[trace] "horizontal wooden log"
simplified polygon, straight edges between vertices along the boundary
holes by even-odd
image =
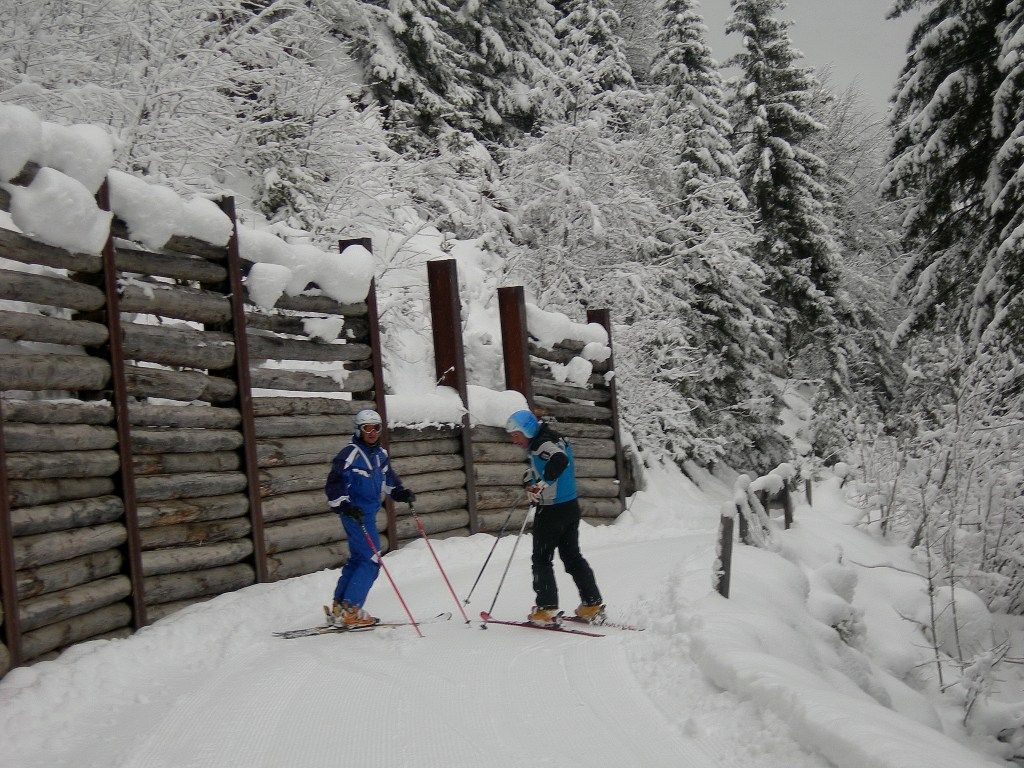
[[[363,392],[373,389],[373,376],[368,370],[352,370],[348,372],[344,382],[339,384],[334,378],[318,374],[269,368],[253,368],[251,374],[253,388],[305,392]]]
[[[524,473],[527,468],[526,464],[495,464],[481,463],[474,466],[476,482],[482,486],[514,486],[520,489],[523,487],[523,481]]]
[[[104,325],[90,321],[61,319],[30,313],[0,310],[0,338],[16,341],[28,341],[43,342],[73,346],[95,346],[105,343],[109,333]]]
[[[599,499],[591,498],[580,498],[579,503],[583,517],[617,518],[623,511],[622,506],[618,498],[603,498]]]
[[[158,604],[158,605],[147,606],[147,618],[150,624],[152,624],[170,615],[190,606],[209,601],[213,596],[200,597]]]
[[[335,437],[339,442],[335,453],[349,441],[354,431],[353,417],[348,415],[298,415],[294,416],[262,416],[254,419],[257,439],[287,437],[308,437],[316,435],[325,435]]]
[[[130,423],[135,427],[155,426],[173,428],[232,429],[240,425],[240,414],[235,408],[200,405],[157,405],[133,403],[128,406]]]
[[[466,509],[458,509],[428,514],[420,516],[423,526],[429,536],[441,531],[446,531],[467,526],[469,522],[469,515]],[[410,538],[422,538],[415,520],[411,515],[397,519],[396,530],[399,540]]]
[[[339,542],[276,553],[267,557],[268,575],[270,580],[274,581],[315,572],[328,568],[332,569],[340,567],[348,558],[347,543]]]
[[[233,337],[229,334],[177,326],[124,323],[122,327],[123,347],[124,354],[127,359],[210,370],[223,370],[234,365],[235,353]]]
[[[597,405],[587,405],[568,403],[561,403],[546,397],[535,396],[534,400],[535,406],[535,412],[543,418],[552,417],[561,421],[568,420],[603,421],[611,421],[611,409],[606,407]]]
[[[7,453],[7,472],[10,479],[23,480],[62,477],[108,477],[118,470],[120,462],[117,452],[108,450],[91,451],[33,452]]]
[[[456,470],[425,474],[412,475],[404,480],[404,485],[418,495],[425,492],[465,487],[466,476],[464,471]]]
[[[101,256],[91,254],[75,254],[60,248],[47,245],[14,231],[0,228],[0,257],[27,264],[40,265],[77,272],[94,273],[101,269]]]
[[[242,434],[236,430],[194,429],[181,429],[149,430],[137,429],[132,432],[133,450],[139,453],[177,453],[231,451],[240,448],[243,443]]]
[[[147,605],[176,601],[196,597],[221,594],[239,589],[255,583],[255,574],[251,565],[239,563],[200,571],[165,574],[145,577],[143,581]]]
[[[122,575],[116,575],[23,601],[19,605],[19,614],[23,633],[40,627],[97,610],[127,597],[131,591],[130,579]]]
[[[143,574],[147,577],[186,571],[194,571],[239,563],[253,552],[252,542],[248,540],[240,540],[217,543],[205,544],[201,546],[179,546],[168,548],[144,551],[141,555]]]
[[[19,599],[25,599],[65,589],[120,573],[123,561],[122,553],[116,549],[109,549],[33,568],[16,571],[17,592]]]
[[[389,453],[392,459],[398,459],[406,457],[458,453],[462,450],[462,441],[458,438],[437,438],[428,440],[393,441],[389,447]]]
[[[54,277],[0,269],[0,299],[67,308],[82,311],[92,311],[105,306],[105,298],[101,289],[62,277]]]
[[[228,494],[242,491],[246,486],[246,478],[242,472],[205,472],[203,473],[187,473],[141,477],[136,479],[136,496],[139,502],[175,499],[183,499]]]
[[[577,437],[572,437],[570,441],[574,454],[577,459],[591,458],[603,459],[614,458],[615,454],[615,444],[613,440],[609,439],[597,439]]]
[[[284,551],[303,548],[341,541],[347,537],[336,515],[325,514],[316,516],[299,518],[283,522],[265,525],[266,552],[272,554]]]
[[[35,658],[53,650],[65,647],[123,627],[127,627],[131,620],[131,610],[126,602],[118,602],[88,613],[55,623],[24,634],[22,640],[23,655],[26,660]]]
[[[13,541],[16,569],[20,570],[47,564],[116,547],[125,542],[127,537],[124,525],[120,523],[108,523],[94,526],[88,526],[56,532],[17,537]]]
[[[508,520],[505,530],[506,535],[511,531],[516,532],[522,524],[525,516],[528,510],[525,508],[514,510],[510,519],[507,510],[495,513],[486,513],[478,515],[479,532],[496,533],[500,531],[504,523]],[[528,529],[533,526],[527,525]]]
[[[531,382],[549,382],[558,383],[553,374],[550,368],[551,363],[547,363],[542,361],[531,360],[530,365],[530,370]],[[586,381],[587,386],[597,389],[608,390],[608,382],[605,377],[607,373],[594,373]]]
[[[290,296],[282,295],[275,305],[275,309],[281,309],[321,314],[357,317],[367,315],[367,305],[363,302],[352,304],[343,304],[323,295],[310,295]],[[250,305],[257,306],[251,299],[246,291],[246,300]]]
[[[110,495],[93,498],[67,501],[44,505],[18,508],[11,511],[11,522],[13,535],[20,536],[52,532],[85,525],[97,525],[119,519],[123,513],[123,503],[118,497]]]
[[[392,444],[404,441],[432,441],[442,439],[458,438],[460,434],[459,428],[452,426],[444,426],[440,427],[428,427],[421,429],[414,429],[407,427],[397,427],[389,430],[389,438]]]
[[[233,471],[241,469],[241,459],[237,452],[223,452],[176,453],[160,454],[146,454],[133,456],[132,461],[134,472],[137,476],[184,473]]]
[[[104,425],[111,423],[113,419],[113,408],[108,402],[85,402],[38,400],[20,400],[4,398],[3,405],[5,424],[20,422],[38,424],[71,424]]]
[[[133,273],[145,276],[157,276],[209,284],[220,283],[227,279],[227,271],[225,267],[203,258],[169,252],[157,253],[127,247],[119,243],[116,248],[115,257],[116,266],[119,271]]]
[[[527,502],[525,492],[521,485],[511,486],[487,486],[477,485],[477,506],[478,510],[508,509],[513,507],[526,508]]]
[[[240,492],[227,495],[203,496],[187,499],[169,499],[140,504],[138,508],[138,517],[140,526],[159,526],[235,518],[247,514],[249,509],[248,497]]]
[[[11,507],[17,508],[47,504],[57,502],[102,496],[113,492],[113,481],[108,478],[79,478],[71,479],[57,478],[44,480],[10,481],[8,485]]]
[[[156,315],[208,324],[224,323],[230,321],[231,313],[229,298],[221,294],[204,290],[156,284],[141,285],[133,283],[125,286],[121,292],[121,311]]]
[[[593,526],[601,526],[610,525],[615,522],[615,518],[607,517],[603,517],[583,516],[581,519],[582,522]]]
[[[337,398],[315,397],[253,397],[253,404],[254,413],[256,417],[274,416],[337,415],[353,415],[362,409],[374,409],[375,405],[372,401],[352,400],[346,400]]]
[[[563,399],[584,400],[596,403],[606,403],[610,401],[610,394],[607,390],[586,388],[544,380],[532,381],[533,394],[553,399]]]
[[[326,467],[348,441],[338,436],[281,438],[268,440],[263,439],[257,442],[257,462],[260,467],[293,466],[298,465],[315,464]]]
[[[455,509],[466,508],[467,494],[464,487],[422,493],[417,495],[415,502],[416,512],[422,515]],[[397,515],[404,515],[412,512],[406,504],[395,504]]]
[[[175,525],[165,525],[143,528],[140,532],[141,547],[145,550],[184,545],[199,545],[244,538],[250,535],[251,523],[248,517],[236,517],[228,519],[187,523]]]
[[[287,494],[280,496],[268,498],[262,501],[262,508],[264,520],[270,522],[317,514],[325,513],[330,509],[325,495],[322,489],[318,490]],[[326,482],[326,471],[323,478]]]
[[[368,345],[357,343],[333,344],[318,342],[257,335],[248,335],[250,359],[255,361],[267,359],[276,360],[294,360],[328,362],[340,362],[369,359],[371,352]]]
[[[553,429],[571,440],[577,438],[607,439],[612,437],[614,433],[610,424],[594,423],[582,423],[567,421],[562,421],[558,419],[547,419]]]
[[[461,455],[453,454],[446,455],[433,455],[406,457],[392,460],[392,465],[395,471],[403,478],[407,479],[411,476],[426,473],[439,472],[458,469],[463,469],[464,461]]]
[[[112,448],[117,442],[116,432],[113,428],[102,426],[67,424],[58,425],[44,424],[4,423],[4,438],[6,450],[10,452],[31,451],[80,451]]]
[[[307,320],[312,321],[321,318],[255,311],[251,305],[246,305],[246,324],[248,328],[298,336],[309,336]],[[365,318],[345,317],[338,338],[356,341],[364,341],[368,335],[368,323]],[[325,314],[321,317],[331,317]]]
[[[577,478],[614,478],[616,471],[615,461],[612,459],[577,459],[575,462]]]
[[[260,494],[262,498],[322,488],[326,482],[327,468],[321,465],[304,465],[300,466],[273,467],[260,470],[259,476]]]
[[[172,235],[164,246],[162,250],[171,252],[191,255],[216,261],[224,261],[227,257],[227,247],[214,245],[190,236]],[[111,231],[114,237],[121,240],[130,241],[128,226],[121,220],[115,217],[111,226]]]
[[[529,344],[529,351],[530,356],[544,360],[561,364],[566,364],[575,357],[579,356],[578,352],[561,346],[557,346],[552,349],[548,349],[540,347],[534,344]],[[592,362],[594,372],[602,373],[608,370],[608,361],[601,362]]]
[[[229,379],[210,376],[196,371],[178,371],[126,365],[125,370],[129,394],[136,397],[156,397],[187,401],[200,400],[216,403],[230,402],[235,396],[237,386]]]
[[[481,442],[472,444],[474,462],[487,463],[521,464],[527,461],[527,452],[522,448],[512,443],[485,443]]]
[[[34,391],[59,390],[86,391],[100,390],[107,387],[110,376],[110,365],[101,359],[84,355],[65,355],[61,354],[41,355],[4,354],[0,358],[0,389]]]
[[[577,491],[579,496],[585,498],[604,498],[617,497],[618,493],[619,485],[617,481],[612,479],[598,478],[579,478],[577,481]]]

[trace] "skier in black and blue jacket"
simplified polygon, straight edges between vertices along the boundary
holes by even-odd
[[[510,416],[506,424],[506,431],[515,444],[527,449],[531,466],[524,478],[529,501],[536,509],[533,527],[532,570],[536,603],[527,620],[547,627],[558,623],[558,597],[553,565],[556,549],[565,568],[575,582],[581,601],[575,612],[578,617],[589,622],[599,622],[604,612],[601,595],[591,567],[580,551],[578,539],[581,513],[577,497],[575,467],[572,448],[568,441],[528,410],[520,410]]]
[[[380,567],[366,538],[367,533],[372,539],[376,548],[380,552],[380,541],[376,519],[385,492],[398,502],[411,503],[415,498],[413,492],[405,488],[391,467],[388,453],[380,444],[383,425],[379,414],[372,410],[362,410],[355,417],[356,432],[350,444],[344,447],[333,460],[325,488],[330,506],[339,516],[347,535],[349,557],[342,569],[334,594],[332,613],[335,623],[349,627],[370,626],[380,621],[363,609],[367,595],[378,575]]]

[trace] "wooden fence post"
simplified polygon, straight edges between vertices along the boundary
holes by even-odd
[[[751,541],[749,530],[749,522],[740,503],[735,503],[736,515],[738,519],[739,539],[742,544],[750,545]]]
[[[726,504],[720,519],[720,529],[716,555],[716,568],[714,576],[714,586],[717,592],[725,598],[729,597],[731,578],[731,564],[733,544],[734,516],[731,510]]]
[[[813,503],[812,498],[812,481],[808,478],[805,482],[805,495],[808,506],[812,506]]]
[[[791,493],[788,482],[784,484],[782,491],[782,500],[784,512],[784,526],[787,530],[791,528],[794,520],[794,506]]]
[[[499,309],[502,337],[506,389],[520,392],[526,399],[528,408],[532,410],[534,406],[530,367],[524,290],[522,286],[511,286],[498,289]]]
[[[123,501],[126,538],[124,564],[131,583],[131,598],[133,627],[136,631],[147,624],[146,608],[141,553],[141,541],[136,494],[131,427],[128,412],[128,394],[121,322],[120,299],[117,276],[116,253],[113,241],[112,225],[102,252],[102,288],[105,298],[105,318],[108,331],[108,340],[105,346],[110,365],[114,420],[118,441],[119,469],[113,476],[115,492]],[[105,179],[97,194],[97,203],[100,210],[111,211],[109,182]]]
[[[231,221],[232,231],[227,247],[228,288],[231,298],[232,326],[235,348],[234,377],[237,388],[234,405],[240,412],[243,438],[242,454],[247,482],[255,577],[257,582],[268,582],[268,569],[256,442],[256,436],[245,310],[245,294],[243,290],[241,260],[239,252],[238,229],[234,197],[226,196],[218,204]]]
[[[8,485],[6,455],[4,440],[2,397],[0,400],[0,595],[3,605],[3,634],[10,657],[10,667],[18,666],[22,660],[19,604],[16,585],[16,568],[10,512],[10,501]]]
[[[607,363],[612,374],[608,381],[610,400],[609,406],[612,414],[611,418],[615,451],[616,478],[618,483],[618,493],[621,509],[625,510],[625,464],[621,437],[617,393],[617,385],[615,371],[612,327],[609,309],[587,310],[587,323],[597,323],[604,328],[608,336],[608,347],[612,351]]]
[[[429,261],[427,265],[436,374],[439,385],[449,386],[457,391],[466,411],[462,418],[461,439],[465,473],[470,533],[476,533],[479,529],[476,505],[476,493],[467,380],[461,321],[461,308],[458,286],[457,264],[454,259]]]
[[[391,444],[387,427],[388,421],[382,354],[381,350],[377,295],[375,279],[372,279],[366,296],[368,331],[368,338],[367,342],[371,349],[371,367],[374,385],[374,399],[375,407],[386,428],[382,430],[381,445],[387,450]],[[386,526],[389,550],[398,549],[397,520],[393,499],[386,495],[384,502],[387,521]],[[339,252],[343,253],[347,247],[359,245],[372,254],[373,250],[372,238],[364,237],[339,240]]]

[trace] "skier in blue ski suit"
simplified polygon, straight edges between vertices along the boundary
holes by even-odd
[[[356,415],[356,431],[350,443],[341,450],[333,460],[325,488],[329,504],[338,515],[347,535],[349,558],[343,567],[335,589],[332,613],[336,622],[351,626],[364,626],[378,621],[362,609],[370,589],[378,575],[380,567],[366,538],[367,533],[380,552],[380,541],[376,520],[383,496],[387,492],[395,501],[410,503],[416,498],[403,484],[391,467],[388,453],[379,443],[383,426],[379,415],[373,410],[364,410]]]

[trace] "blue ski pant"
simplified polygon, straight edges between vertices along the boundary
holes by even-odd
[[[346,602],[359,607],[363,607],[369,591],[379,574],[380,566],[374,559],[372,550],[359,523],[343,515],[339,515],[342,525],[346,531],[349,551],[349,558],[343,567],[335,589],[334,598],[339,603]],[[380,541],[374,517],[365,514],[363,523],[376,548],[380,552]]]

